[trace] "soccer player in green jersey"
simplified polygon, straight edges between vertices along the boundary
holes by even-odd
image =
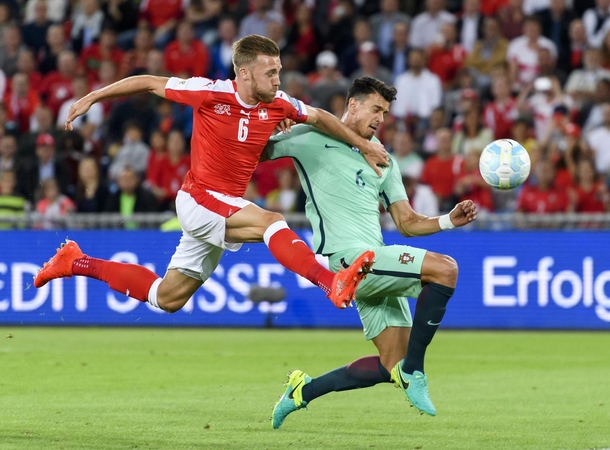
[[[422,412],[434,416],[436,411],[429,397],[424,366],[425,352],[441,322],[457,282],[458,268],[455,260],[448,256],[405,245],[384,245],[380,224],[379,200],[390,214],[401,234],[405,236],[422,236],[465,225],[476,219],[477,207],[469,200],[460,203],[448,214],[438,217],[429,217],[416,213],[410,206],[395,159],[391,158],[390,167],[382,167],[383,177],[378,177],[356,148],[327,136],[308,125],[296,125],[288,132],[272,137],[266,148],[267,158],[292,157],[307,197],[306,213],[314,232],[314,245],[316,253],[328,256],[331,270],[336,271],[348,266],[364,250],[373,250],[376,256],[373,270],[357,289],[355,303],[362,322],[366,339],[372,340],[380,355],[365,357],[313,379],[300,370],[290,373],[285,392],[273,409],[272,426],[279,428],[288,414],[304,407],[313,400],[327,393],[368,387],[381,383],[393,382],[404,391],[409,401]],[[352,83],[347,96],[347,111],[342,119],[347,126],[366,139],[377,141],[374,135],[387,114],[397,90],[374,78],[361,76]],[[412,320],[406,297],[417,297],[414,320]]]

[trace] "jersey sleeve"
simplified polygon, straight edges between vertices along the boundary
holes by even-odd
[[[208,78],[198,77],[184,79],[173,77],[168,80],[165,89],[165,94],[167,99],[172,101],[191,106],[196,110],[201,104],[212,89],[214,85],[214,81]]]
[[[380,186],[380,194],[379,192],[380,199],[385,209],[388,210],[389,206],[395,202],[408,199],[402,180],[402,176],[398,167],[396,160],[390,155],[391,162],[390,171],[387,177]]]
[[[298,123],[304,123],[307,119],[307,108],[303,102],[290,96],[281,90],[276,93],[276,98],[280,99],[285,117],[290,119]]]
[[[291,157],[296,156],[299,151],[299,148],[305,149],[306,141],[307,140],[306,133],[312,130],[313,127],[306,125],[299,125],[292,127],[290,133],[280,133],[270,138],[266,146],[266,151],[269,159],[276,159],[284,157]]]

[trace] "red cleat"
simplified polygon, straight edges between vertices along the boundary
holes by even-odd
[[[42,268],[37,274],[34,280],[34,285],[37,289],[43,286],[53,279],[64,277],[70,277],[73,275],[72,266],[74,261],[84,257],[84,255],[76,242],[67,239],[66,242],[62,243],[56,254],[48,261],[44,264]]]
[[[356,291],[359,284],[372,270],[375,256],[374,252],[369,250],[360,255],[348,268],[337,273],[334,278],[331,290],[328,297],[336,307],[343,309],[350,305],[355,296]]]

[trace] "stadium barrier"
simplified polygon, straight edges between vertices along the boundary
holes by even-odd
[[[356,309],[337,310],[312,283],[288,271],[276,262],[263,244],[247,244],[238,252],[226,252],[217,270],[181,311],[170,315],[110,290],[104,283],[82,277],[55,280],[39,290],[32,287],[32,279],[42,263],[52,255],[65,237],[77,240],[85,252],[98,257],[120,261],[142,264],[162,275],[179,240],[179,233],[148,230],[64,231],[5,231],[0,234],[0,323],[22,325],[225,326],[261,327],[269,324],[279,327],[360,327]],[[395,232],[385,233],[386,244],[408,244],[451,255],[458,261],[460,272],[456,294],[449,304],[443,328],[533,329],[610,329],[610,241],[605,231],[498,231],[473,231],[468,232],[448,232],[426,237],[405,239]],[[254,303],[246,297],[251,284],[283,287],[287,293],[286,300],[276,303]],[[312,241],[311,231],[303,230],[298,233],[307,243]]]

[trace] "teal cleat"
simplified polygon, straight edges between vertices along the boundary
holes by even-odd
[[[275,405],[273,409],[272,418],[272,425],[274,429],[279,428],[283,423],[286,417],[291,413],[307,406],[307,402],[303,400],[302,393],[302,388],[311,381],[311,377],[300,370],[295,370],[288,374],[289,377],[286,383],[286,390]]]
[[[402,371],[402,361],[399,361],[394,367],[391,372],[391,378],[397,388],[402,389],[405,393],[409,402],[419,410],[422,414],[425,413],[432,416],[436,416],[436,410],[430,399],[427,386],[427,378],[425,374],[420,371],[416,371],[412,374],[408,374]]]

